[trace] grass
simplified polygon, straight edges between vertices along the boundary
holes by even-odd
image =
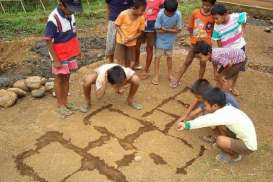
[[[37,5],[35,10],[28,10],[25,14],[19,6],[15,11],[13,7],[13,9],[6,13],[0,13],[0,39],[13,39],[18,37],[37,36],[42,35],[44,30],[48,15],[57,4],[52,4],[47,6],[47,10],[45,12]],[[78,28],[83,29],[88,27],[88,28],[96,26],[97,22],[103,20],[105,13],[105,1],[99,0],[92,0],[89,5],[86,3],[84,3],[84,13],[80,15],[77,15],[77,22]],[[200,5],[199,1],[188,1],[190,2],[180,4],[179,8],[183,14],[184,18],[190,14],[192,10]]]

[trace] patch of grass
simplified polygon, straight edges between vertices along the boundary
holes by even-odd
[[[47,10],[43,11],[40,6],[35,6],[36,9],[32,10],[29,7],[27,13],[23,12],[20,7],[16,7],[17,11],[13,8],[7,13],[0,13],[0,39],[12,39],[18,37],[24,37],[33,35],[36,36],[42,35],[44,30],[48,15],[51,11],[56,5],[56,3],[47,5]],[[92,0],[89,5],[84,1],[84,13],[80,15],[77,15],[77,22],[78,28],[83,29],[87,27],[89,28],[97,25],[97,22],[104,20],[106,8],[105,1],[99,0]],[[192,10],[200,6],[200,0],[194,0],[186,3],[181,3],[179,8],[183,15],[184,19],[190,14]]]

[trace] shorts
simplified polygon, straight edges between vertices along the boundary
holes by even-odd
[[[241,154],[248,155],[252,153],[252,152],[254,152],[249,149],[247,147],[243,141],[239,139],[231,139],[231,150],[239,154]]]
[[[71,73],[71,71],[73,71],[77,69],[78,69],[78,64],[76,60],[75,59],[71,59],[73,60],[65,61],[60,62],[62,63],[62,67],[58,68],[54,68],[56,67],[52,66],[52,72],[54,75],[58,75],[62,74],[63,75],[67,75]]]
[[[122,44],[116,43],[115,51],[114,54],[114,58],[121,61],[121,60],[126,61],[135,61],[136,53],[136,46],[127,46]]]
[[[245,68],[246,61],[245,63],[245,61],[243,62],[232,65],[230,68],[223,70],[224,71],[220,72],[220,75],[224,77],[227,80],[233,79],[236,75],[238,75],[241,70]]]
[[[116,26],[114,21],[108,21],[108,28],[106,42],[106,49],[105,54],[106,56],[113,55],[114,55],[116,40],[116,33],[117,31]]]
[[[157,58],[161,58],[159,57],[165,56],[169,58],[172,57],[173,53],[173,50],[171,49],[166,49],[156,48],[155,53],[155,57]]]
[[[156,36],[156,32],[154,31],[152,32],[145,32],[141,35],[139,39],[140,39],[141,43],[146,43],[147,45],[147,47],[154,47],[155,45]]]
[[[145,32],[155,32],[155,21],[147,21],[146,24],[145,28]]]

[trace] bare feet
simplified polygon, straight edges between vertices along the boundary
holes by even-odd
[[[152,80],[152,84],[155,85],[159,85],[159,79],[157,78],[153,78]]]
[[[235,96],[239,96],[240,94],[238,90],[234,88],[229,90],[231,91],[230,92]]]
[[[143,74],[142,72],[139,76],[141,80],[145,80],[149,78],[150,77],[149,73],[145,72]]]

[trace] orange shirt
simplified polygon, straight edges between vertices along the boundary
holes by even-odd
[[[126,38],[130,38],[135,36],[139,33],[138,32],[144,31],[145,27],[145,20],[144,16],[141,16],[134,20],[131,19],[129,14],[131,10],[129,9],[120,13],[120,14],[118,17],[115,22],[116,25],[119,26],[123,33],[125,34]],[[124,37],[118,33],[116,35],[116,42],[120,44],[123,44],[122,39],[123,41]],[[128,46],[135,46],[137,42],[137,39],[134,40],[129,42],[124,45]]]
[[[192,14],[189,19],[188,24],[188,28],[192,29],[193,30],[191,38],[191,44],[197,44],[195,43],[199,40],[203,40],[210,44],[212,43],[211,38],[213,30],[214,21],[212,15],[206,15],[202,14],[201,9],[197,9],[193,11]]]

